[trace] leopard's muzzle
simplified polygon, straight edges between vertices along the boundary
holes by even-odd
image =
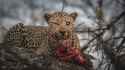
[[[67,39],[71,38],[71,32],[67,31],[60,31],[59,34],[62,40],[63,39]]]

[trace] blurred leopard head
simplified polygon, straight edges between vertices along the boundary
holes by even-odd
[[[62,36],[64,38],[69,38],[72,34],[72,33],[74,30],[74,23],[77,16],[77,14],[78,13],[74,12],[70,14],[69,14],[65,12],[56,12],[52,13],[48,13],[44,15],[45,18],[48,23],[48,26],[51,31],[52,32],[57,33],[57,34]]]

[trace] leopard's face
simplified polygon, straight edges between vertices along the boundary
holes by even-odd
[[[49,27],[52,32],[59,33],[63,36],[67,37],[71,35],[70,34],[74,31],[74,23],[77,16],[77,13],[73,13],[69,14],[64,12],[54,12],[56,13],[51,13],[45,14],[45,19],[47,20]]]

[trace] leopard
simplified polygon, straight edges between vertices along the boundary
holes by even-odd
[[[5,37],[4,42],[7,42],[5,43],[14,47],[21,47],[30,49],[34,49],[35,53],[38,54],[46,54],[48,52],[48,48],[55,48],[56,45],[60,39],[69,39],[73,40],[73,44],[74,46],[72,47],[80,48],[80,43],[74,27],[76,18],[79,15],[75,12],[73,12],[69,14],[70,13],[62,12],[52,12],[48,13],[45,13],[44,16],[45,19],[48,24],[48,26],[40,26],[26,25],[22,24],[24,23],[19,23],[15,25],[11,28],[10,28]],[[52,38],[53,36],[51,35],[55,34],[54,38]]]

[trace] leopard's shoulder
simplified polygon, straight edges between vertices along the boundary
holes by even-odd
[[[32,48],[36,48],[41,47],[47,45],[48,39],[47,34],[48,36],[48,28],[43,26],[25,26],[24,29],[25,27],[25,31],[22,36],[23,36],[24,39],[23,40],[24,47]]]

